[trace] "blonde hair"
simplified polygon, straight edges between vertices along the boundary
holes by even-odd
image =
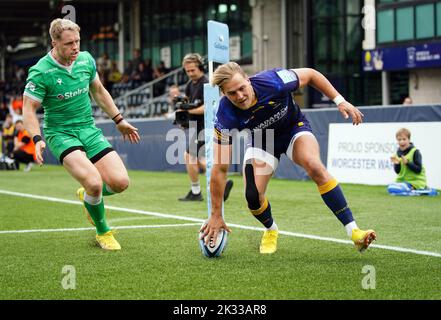
[[[401,136],[399,135],[404,135],[408,137],[409,140],[411,138],[411,134],[410,130],[409,130],[405,128],[402,128],[400,129],[396,132],[396,137]]]
[[[80,32],[80,27],[74,22],[70,20],[57,18],[58,19],[53,20],[50,25],[49,31],[51,38],[53,41],[61,39],[61,35],[63,31],[68,30]]]
[[[223,85],[231,80],[233,76],[237,73],[241,74],[244,78],[247,78],[247,75],[239,65],[235,62],[231,62],[221,65],[214,71],[211,82],[212,82],[212,85],[216,85],[222,90]]]

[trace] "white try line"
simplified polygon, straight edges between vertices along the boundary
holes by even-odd
[[[176,215],[153,212],[141,210],[110,206],[105,205],[105,208],[110,210],[160,217],[194,222],[196,223],[187,225],[198,225],[204,222],[205,219],[194,218]],[[82,202],[50,197],[14,192],[0,189],[0,194],[15,196],[53,202],[64,203],[78,205],[83,205]],[[394,251],[441,258],[441,253],[399,247],[375,244],[371,244],[369,248],[377,248]],[[322,241],[354,245],[352,241],[334,238],[311,235],[280,230],[279,233],[283,235]],[[238,224],[226,223],[231,227],[248,230],[259,231],[263,231],[266,229],[262,228],[240,225]],[[89,230],[95,228],[78,228],[74,231],[81,229]],[[48,230],[62,230],[60,229],[45,229]],[[5,233],[8,231],[2,231],[1,233]],[[119,227],[119,229],[126,228],[124,227]],[[181,226],[184,224],[176,225],[177,226]]]
[[[7,234],[30,233],[37,233],[60,232],[72,232],[79,231],[96,230],[96,227],[86,227],[82,228],[70,228],[48,229],[39,229],[17,230],[8,230],[0,231],[0,234]],[[118,226],[112,227],[113,230],[132,229],[158,228],[182,227],[193,226],[199,226],[199,223],[183,223],[179,224],[174,224],[152,225],[146,225],[124,226]]]

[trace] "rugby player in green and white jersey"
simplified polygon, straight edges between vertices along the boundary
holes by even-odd
[[[36,147],[36,162],[43,165],[43,152],[47,143],[51,151],[73,177],[83,186],[76,193],[84,203],[85,209],[89,219],[96,227],[97,233],[96,238],[99,245],[106,250],[121,250],[120,246],[106,222],[103,196],[119,193],[127,189],[129,182],[128,173],[121,159],[94,123],[89,92],[104,112],[114,121],[124,139],[136,144],[140,139],[137,129],[124,120],[108,91],[104,88],[97,74],[95,62],[89,52],[80,52],[80,27],[75,23],[66,19],[56,19],[51,22],[49,31],[51,36],[53,49],[30,69],[24,93],[23,114],[25,127],[32,136]],[[44,109],[44,134],[46,142],[42,139],[36,111],[41,105]]]

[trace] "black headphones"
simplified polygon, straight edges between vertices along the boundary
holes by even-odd
[[[199,70],[204,72],[205,71],[203,58],[197,53],[192,53],[185,55],[185,57],[183,59],[183,63],[181,64],[190,63],[195,63],[199,69]]]

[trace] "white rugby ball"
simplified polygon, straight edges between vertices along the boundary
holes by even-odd
[[[218,233],[216,241],[210,240],[208,245],[205,244],[205,237],[204,239],[200,239],[203,233],[199,233],[199,245],[202,252],[205,256],[211,258],[215,257],[219,257],[226,247],[228,238],[228,236],[227,238],[228,232],[223,229],[220,229],[222,230]]]

